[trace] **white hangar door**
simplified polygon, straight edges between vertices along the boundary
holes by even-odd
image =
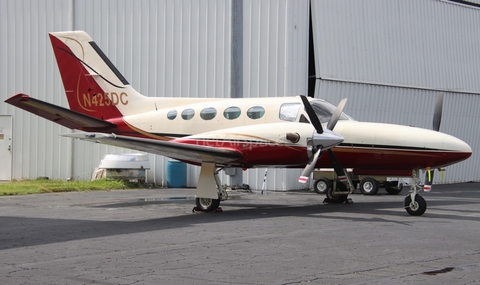
[[[0,181],[5,180],[11,180],[12,152],[12,119],[10,115],[0,115]]]

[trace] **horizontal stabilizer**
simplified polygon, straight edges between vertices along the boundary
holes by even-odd
[[[231,149],[189,144],[177,142],[124,136],[112,134],[96,133],[75,133],[73,134],[66,134],[62,136],[99,143],[121,147],[142,151],[165,156],[179,160],[191,162],[202,163],[207,158],[211,159],[218,164],[228,164],[241,158],[243,158],[241,152]]]
[[[32,98],[28,95],[20,93],[5,100],[5,102],[12,105],[32,113],[68,128],[73,129],[77,129],[87,131],[97,131],[117,128],[115,124],[73,111],[69,109],[65,108]]]

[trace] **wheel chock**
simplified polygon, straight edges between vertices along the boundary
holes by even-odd
[[[323,200],[323,204],[340,204],[338,203],[332,202],[332,200],[328,198],[326,198]],[[348,199],[344,201],[343,204],[353,204],[353,200],[350,198],[346,198]]]
[[[223,209],[220,207],[219,207],[216,209],[212,211],[205,211],[201,210],[196,207],[195,206],[192,210],[193,213],[218,213],[223,212]]]

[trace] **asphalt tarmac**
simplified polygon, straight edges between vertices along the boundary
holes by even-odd
[[[0,284],[303,284],[480,284],[480,183],[467,184],[435,185],[431,193],[422,194],[429,205],[424,216],[409,216],[402,207],[406,189],[399,195],[387,195],[382,188],[377,196],[350,195],[354,203],[340,205],[322,204],[324,197],[313,192],[280,193],[268,192],[264,196],[254,193],[232,192],[229,200],[221,203],[224,212],[192,214],[194,189],[170,189],[106,191],[82,193],[65,193],[7,197],[0,197]]]

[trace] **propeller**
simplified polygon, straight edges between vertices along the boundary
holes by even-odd
[[[332,115],[327,125],[327,129],[332,130],[333,130],[336,125],[336,124],[342,113],[344,107],[347,101],[347,99],[345,98],[341,100],[336,109]]]
[[[323,132],[323,128],[320,121],[317,116],[314,110],[306,96],[302,95],[301,94],[301,99],[306,110],[307,114],[309,117],[310,121],[316,130],[318,134],[322,134]]]
[[[444,93],[440,92],[437,96],[436,101],[434,113],[433,124],[433,130],[438,131],[439,131],[442,116],[443,104]]]
[[[441,121],[443,108],[443,104],[444,94],[443,92],[439,92],[437,96],[436,101],[433,120],[433,124],[432,129],[438,132],[440,128]],[[434,172],[434,168],[433,170],[428,167],[425,172],[425,176],[424,191],[428,192],[431,191],[433,182]]]
[[[317,161],[319,157],[321,152],[321,148],[318,148],[316,152],[311,156],[309,161],[308,163],[302,172],[302,173],[298,181],[302,183],[306,183],[308,180],[310,175],[313,171],[315,167]]]
[[[331,149],[335,146],[343,142],[344,138],[332,130],[334,128],[339,118],[346,103],[347,99],[343,99],[339,104],[334,112],[327,125],[327,130],[323,129],[322,125],[308,99],[302,95],[301,98],[308,116],[316,131],[312,136],[312,144],[308,147],[313,153],[308,163],[304,169],[298,181],[302,183],[306,183],[314,169],[322,151],[327,150],[334,167],[336,173],[339,180],[345,180],[345,174],[338,160]]]
[[[329,156],[334,168],[334,170],[336,174],[339,181],[345,181],[346,179],[346,175],[340,163],[336,157],[334,153],[330,148],[328,151]]]

